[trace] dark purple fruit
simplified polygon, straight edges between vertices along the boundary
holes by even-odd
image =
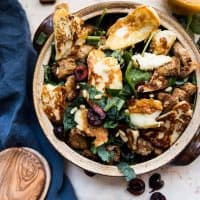
[[[150,200],[166,200],[166,198],[163,194],[159,192],[156,192],[152,194],[150,198]]]
[[[86,80],[88,76],[88,70],[85,66],[81,65],[79,66],[77,66],[74,72],[75,74],[76,81],[78,81],[78,82]]]
[[[161,189],[164,185],[164,181],[161,179],[161,175],[157,173],[156,173],[152,175],[149,180],[149,187],[152,188],[152,192],[156,190],[157,190]]]
[[[129,182],[127,190],[132,194],[137,196],[143,194],[145,190],[145,185],[144,181],[138,178],[134,178],[136,179],[133,179]]]
[[[92,125],[97,126],[102,124],[103,122],[103,121],[97,113],[92,109],[88,109],[87,118],[88,118],[88,122]]]
[[[58,125],[54,127],[54,133],[57,138],[61,140],[64,140],[65,136],[64,131],[64,127],[62,125]]]
[[[90,103],[91,108],[95,111],[94,112],[98,114],[100,119],[103,120],[105,119],[106,115],[106,114],[102,108],[98,105],[94,103]]]

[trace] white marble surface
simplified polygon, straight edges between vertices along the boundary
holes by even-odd
[[[130,200],[134,199],[139,200],[148,200],[150,196],[149,192],[148,183],[148,179],[150,174],[143,175],[142,178],[146,181],[147,187],[146,192],[142,196],[136,197],[129,194],[126,190],[126,183],[123,178],[107,177],[97,175],[91,178],[85,175],[81,169],[66,161],[66,172],[72,183],[76,191],[79,200]],[[198,159],[189,166],[181,167],[175,167],[169,165],[155,171],[161,173],[163,178],[165,182],[165,187],[161,190],[166,196],[168,200],[200,200],[200,159]],[[53,5],[43,6],[42,7],[38,0],[20,0],[26,11],[29,20],[32,33],[34,32],[41,21],[53,11]],[[71,11],[74,11],[97,2],[102,2],[102,0],[68,0],[67,2],[70,6]],[[135,0],[135,2],[150,4],[154,6],[158,7],[164,11],[167,9],[167,3],[163,0]],[[66,0],[57,0],[57,2],[63,2]]]

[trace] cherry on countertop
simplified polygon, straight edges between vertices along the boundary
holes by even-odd
[[[143,194],[145,190],[145,185],[144,181],[138,178],[135,178],[133,179],[129,182],[127,190],[132,194],[137,196]]]
[[[150,198],[150,200],[166,200],[166,198],[163,194],[159,192],[156,192],[152,194]]]

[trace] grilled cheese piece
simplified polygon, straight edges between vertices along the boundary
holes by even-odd
[[[96,148],[97,147],[100,146],[108,141],[108,133],[107,129],[106,129],[101,126],[94,126],[90,125],[87,119],[87,114],[88,110],[86,108],[82,108],[81,106],[81,108],[77,110],[74,117],[74,120],[77,124],[77,128],[82,131],[89,137],[95,138],[94,140],[94,144]]]
[[[58,122],[62,121],[66,105],[66,100],[65,102],[66,96],[66,91],[64,86],[56,86],[49,84],[45,84],[47,85],[43,85],[41,97],[43,108],[44,111],[48,117],[52,122]]]
[[[53,18],[54,33],[55,39],[56,57],[56,61],[66,57],[71,54],[73,44],[75,40],[80,39],[85,39],[87,36],[87,31],[83,26],[82,28],[83,23],[82,19],[76,16],[70,15],[69,12],[67,4],[63,3],[56,6],[56,9]]]
[[[161,55],[161,54],[163,55],[167,55],[169,52],[171,48],[176,40],[176,34],[173,32],[169,30],[162,30],[164,31],[159,31],[156,33],[155,34],[152,39],[151,44],[151,50],[154,54]]]
[[[118,19],[109,29],[108,32],[108,38],[105,45],[108,48],[113,50],[127,48],[125,47],[133,46],[137,43],[138,43],[148,38],[151,33],[152,32],[157,30],[160,24],[160,20],[159,17],[153,8],[144,6],[140,6],[134,10],[129,13],[126,17]]]
[[[130,102],[128,108],[129,110],[131,123],[138,128],[143,129],[153,128],[158,127],[163,123],[161,122],[156,121],[156,118],[159,116],[163,109],[162,104],[160,101],[151,99],[141,99],[139,100],[134,100]]]
[[[120,67],[116,58],[112,57],[106,57],[104,53],[100,50],[91,50],[89,54],[87,60],[89,73],[88,74],[88,83],[96,87],[96,89],[104,93],[106,88],[115,89],[122,89],[122,73]]]
[[[140,69],[146,71],[151,71],[160,67],[166,64],[171,62],[172,60],[172,58],[168,56],[162,55],[157,55],[150,53],[144,53],[144,56],[143,56],[140,54],[139,54],[132,56],[132,61],[133,59],[134,63],[137,63],[139,68]]]

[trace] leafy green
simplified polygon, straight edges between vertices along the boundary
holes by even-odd
[[[192,15],[188,15],[187,18],[187,19],[186,23],[187,21],[186,26],[186,30],[188,31],[191,25],[193,20],[193,16]]]
[[[122,162],[117,165],[117,166],[119,170],[124,176],[127,182],[128,181],[129,181],[136,177],[136,175],[133,169],[134,168],[131,168],[126,162]]]
[[[125,50],[123,54],[123,57],[126,63],[127,66],[129,63],[132,59],[133,54],[132,49],[128,50]]]
[[[110,162],[113,158],[114,156],[114,152],[111,152],[107,151],[104,145],[101,146],[97,148],[97,153],[99,157],[100,157],[102,161],[106,162]]]
[[[36,41],[37,44],[39,45],[43,45],[47,39],[47,35],[43,32],[41,32],[38,37]]]
[[[63,122],[64,128],[64,129],[66,132],[75,127],[76,126],[76,122],[74,120],[74,114],[71,114],[72,107],[68,106],[67,107],[65,111],[64,116]]]
[[[51,70],[49,65],[45,65],[43,66],[44,68],[44,83],[49,83],[51,78]]]
[[[132,93],[131,89],[128,84],[124,84],[123,88],[121,89],[114,89],[106,88],[106,92],[107,94],[112,96],[116,96],[123,99],[128,99],[126,98],[132,95]]]
[[[79,83],[80,88],[83,89],[87,90],[87,91],[89,94],[89,99],[93,100],[94,98],[95,100],[95,96],[98,95],[102,95],[102,92],[98,91],[95,87],[86,83],[82,82],[83,83]]]
[[[117,127],[118,123],[113,121],[106,121],[103,125],[103,127],[109,129],[113,129]]]
[[[120,66],[124,64],[125,61],[123,57],[123,51],[117,50],[116,50],[112,52],[111,56],[117,59],[119,64],[120,64]]]
[[[193,33],[200,34],[200,14],[195,14],[197,15],[193,15],[192,20],[190,24],[190,27],[193,32]]]
[[[136,96],[137,94],[137,93],[135,89],[136,84],[141,81],[148,81],[150,79],[151,75],[149,72],[146,72],[139,69],[133,68],[133,66],[132,61],[130,61],[125,73],[125,78],[128,84],[129,84],[133,91]]]
[[[90,45],[94,46],[98,46],[101,38],[100,36],[87,36],[86,41],[87,44]]]
[[[168,80],[168,86],[172,86],[176,85],[176,81],[178,79],[175,77],[169,77]]]
[[[101,15],[98,19],[96,23],[96,27],[99,28],[100,27],[105,16],[107,12],[107,10],[108,9],[104,8]]]
[[[123,106],[125,102],[124,100],[118,97],[112,97],[114,98],[109,98],[107,99],[107,103],[104,109],[105,112],[106,110],[106,112],[110,110],[112,107],[116,107],[118,112],[119,111],[120,111]]]

